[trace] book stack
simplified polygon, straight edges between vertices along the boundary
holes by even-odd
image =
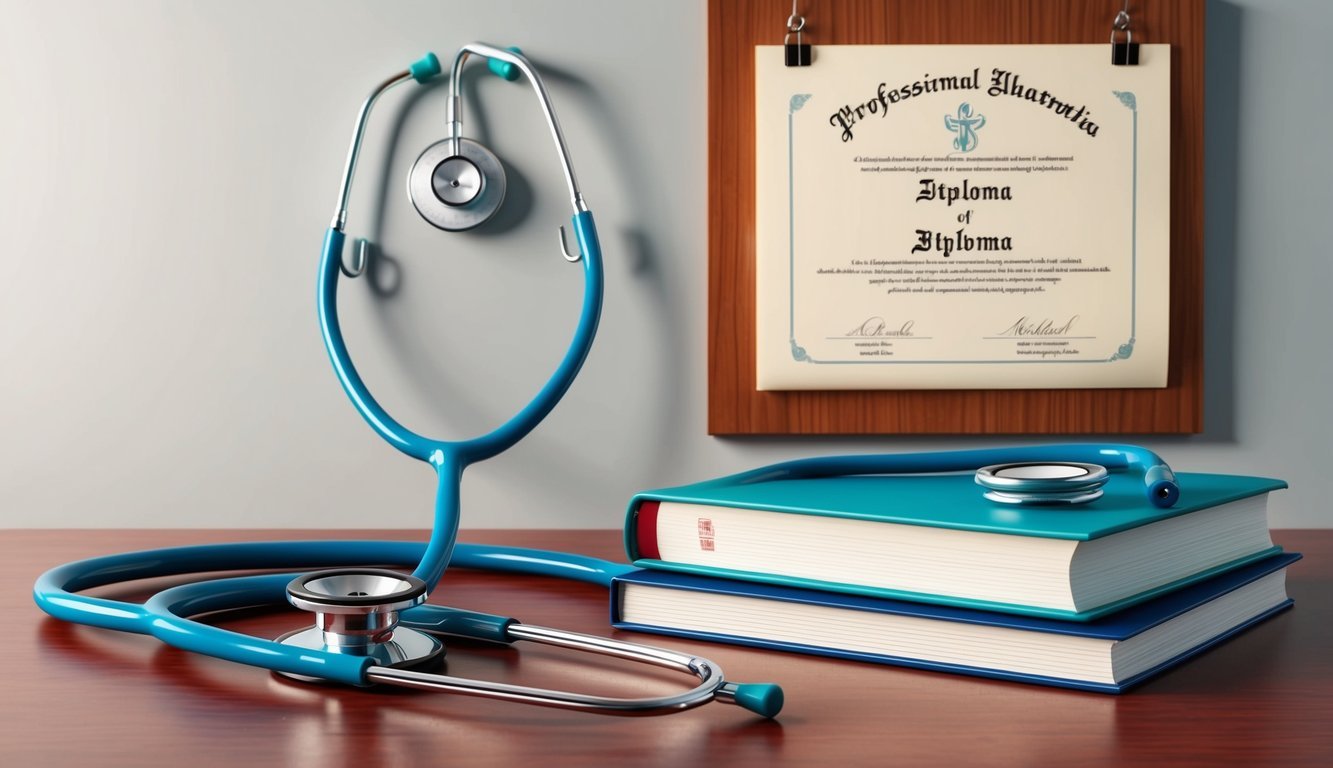
[[[859,660],[1115,693],[1146,680],[1292,605],[1285,588],[1285,568],[1300,557],[1273,545],[1267,526],[1267,495],[1286,483],[1263,478],[1180,473],[1181,501],[1167,510],[1147,504],[1141,478],[1113,474],[1101,499],[1074,507],[1022,507],[986,501],[970,475],[863,476],[762,480],[728,478],[639,494],[630,503],[625,530],[628,554],[639,570],[618,578],[612,588],[612,623],[619,628]]]

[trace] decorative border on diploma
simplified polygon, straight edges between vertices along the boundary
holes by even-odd
[[[1132,111],[1131,214],[1131,287],[1130,338],[1105,359],[1053,360],[821,360],[811,357],[795,338],[795,274],[794,270],[795,248],[794,115],[812,98],[813,94],[793,94],[789,99],[787,120],[788,126],[789,268],[789,340],[794,361],[815,364],[858,365],[1003,364],[1071,364],[1108,363],[1131,358],[1136,340],[1137,314],[1137,194],[1138,172],[1138,113],[1135,93],[1126,91],[1112,91],[1121,104]]]

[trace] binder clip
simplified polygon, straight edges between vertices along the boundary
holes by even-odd
[[[809,66],[811,62],[811,45],[803,41],[803,31],[806,21],[804,17],[793,14],[787,19],[787,33],[784,37],[784,46],[785,67],[802,67]],[[790,42],[795,34],[795,43]]]
[[[1112,64],[1119,66],[1135,66],[1139,64],[1139,44],[1132,41],[1132,31],[1125,29],[1125,42],[1117,42],[1114,29],[1111,36],[1112,58]]]
[[[1112,64],[1118,66],[1135,66],[1139,64],[1139,44],[1133,42],[1130,26],[1130,17],[1127,11],[1128,7],[1128,0],[1126,0],[1124,7],[1117,14],[1113,22],[1110,38],[1112,53]],[[1117,32],[1124,32],[1124,42],[1117,42]]]

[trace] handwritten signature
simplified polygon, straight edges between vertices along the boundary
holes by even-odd
[[[896,328],[891,328],[883,317],[875,316],[869,318],[859,325],[846,333],[844,337],[890,337],[907,338],[915,336],[914,330],[915,320],[907,320]]]
[[[1028,336],[1065,336],[1070,332],[1080,316],[1074,314],[1065,323],[1057,325],[1056,321],[1048,318],[1033,322],[1028,316],[1021,317],[998,335],[1015,337]]]

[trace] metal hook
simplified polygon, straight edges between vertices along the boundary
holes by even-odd
[[[1128,31],[1131,21],[1128,11],[1129,7],[1129,0],[1124,0],[1122,8],[1117,14],[1113,21],[1113,25],[1116,30],[1123,31]]]
[[[339,267],[342,273],[349,278],[356,278],[363,274],[368,264],[372,245],[366,238],[359,238],[354,242],[352,259],[350,268],[345,259],[340,260]]]
[[[558,236],[560,244],[560,249],[565,260],[571,263],[577,263],[581,258],[581,254],[571,254],[566,246],[565,230],[562,224],[558,229]]]
[[[787,20],[787,29],[789,33],[797,33],[803,30],[806,23],[805,17],[798,15],[797,0],[793,0],[791,12]]]

